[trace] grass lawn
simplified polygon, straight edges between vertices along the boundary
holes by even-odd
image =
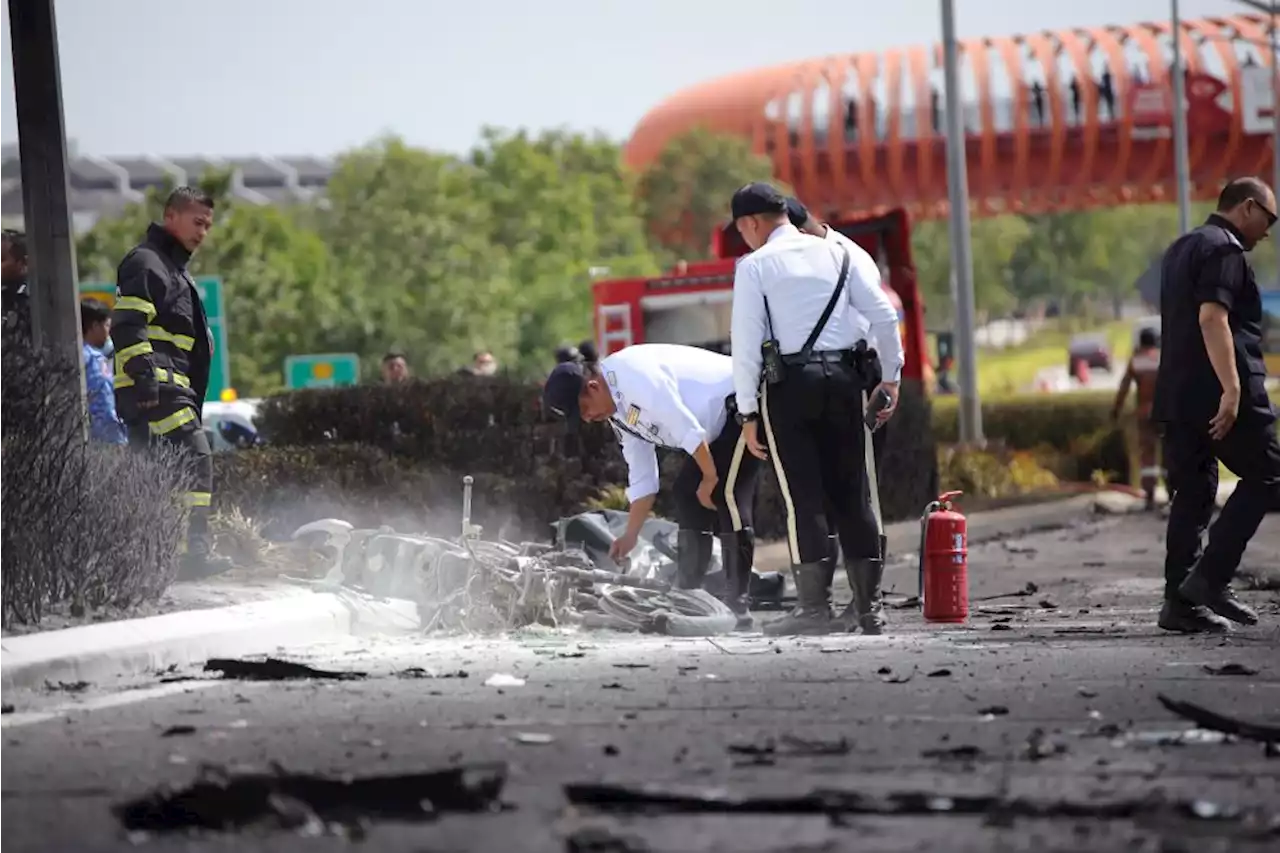
[[[1040,371],[1046,368],[1066,368],[1068,343],[1077,332],[1047,326],[1035,333],[1029,343],[1004,349],[979,349],[977,362],[979,393],[984,400],[1013,395],[1025,391]],[[1105,335],[1110,343],[1115,370],[1122,369],[1132,350],[1133,325],[1131,321],[1117,321],[1100,326],[1094,331]]]

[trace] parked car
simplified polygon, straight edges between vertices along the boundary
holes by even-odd
[[[1076,336],[1069,341],[1068,353],[1068,375],[1075,375],[1077,362],[1083,361],[1091,369],[1100,369],[1110,371],[1112,367],[1112,355],[1107,337],[1100,334],[1085,334]]]
[[[261,399],[242,399],[231,402],[206,402],[202,408],[203,425],[209,436],[211,446],[214,452],[227,452],[251,445],[257,441],[257,429],[254,421]]]

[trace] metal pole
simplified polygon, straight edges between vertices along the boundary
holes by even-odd
[[[1175,174],[1178,210],[1178,234],[1184,234],[1190,230],[1190,181],[1186,116],[1185,74],[1183,67],[1181,42],[1182,32],[1178,0],[1171,0],[1171,10],[1173,41],[1173,61],[1171,70],[1173,86],[1173,125],[1175,160]]]
[[[25,224],[30,256],[29,286],[34,346],[50,348],[80,367],[80,386],[84,388],[75,253],[68,201],[67,158],[53,0],[8,0]]]
[[[1280,17],[1280,4],[1272,4],[1270,18],[1270,47],[1271,51],[1273,134],[1272,146],[1273,168],[1273,190],[1276,196],[1280,198],[1280,66],[1280,34],[1278,34],[1278,17]],[[1280,290],[1280,263],[1277,263],[1276,286]]]
[[[984,441],[980,403],[977,386],[974,296],[965,131],[958,70],[958,46],[956,38],[953,0],[940,0],[944,57],[947,171],[950,212],[950,239],[952,271],[955,279],[956,344],[960,390],[959,437],[962,443],[980,443]]]

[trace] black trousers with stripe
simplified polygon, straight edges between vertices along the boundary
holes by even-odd
[[[686,459],[673,486],[676,519],[679,527],[684,530],[724,534],[753,528],[754,508],[758,487],[759,460],[747,450],[740,426],[731,411],[722,432],[709,445],[719,480],[712,497],[717,509],[713,511],[703,506],[697,499],[697,491],[702,479],[701,470],[692,456]]]
[[[178,447],[191,475],[191,490],[184,495],[189,509],[186,553],[198,556],[208,556],[212,551],[212,540],[209,528],[213,482],[212,449],[208,438],[198,417],[170,431],[158,434],[153,430],[152,423],[161,423],[163,415],[147,413],[149,420],[134,421],[127,424],[129,444],[135,450],[146,452],[160,444]],[[157,410],[169,414],[170,410],[162,408]]]
[[[793,564],[816,563],[830,556],[829,535],[836,532],[846,559],[873,559],[879,556],[878,496],[871,476],[874,466],[870,437],[863,421],[865,390],[863,377],[851,363],[819,362],[789,367],[785,381],[765,388],[762,395],[761,421],[784,504],[789,552]]]

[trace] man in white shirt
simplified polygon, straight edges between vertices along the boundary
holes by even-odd
[[[873,431],[866,426],[864,448],[867,510],[836,529],[836,536],[831,536],[833,560],[836,552],[835,539],[839,538],[847,579],[854,597],[839,619],[847,631],[854,632],[861,628],[865,634],[880,634],[883,629],[883,613],[878,578],[882,578],[887,546],[880,506],[878,476],[888,424],[881,424]],[[856,242],[814,217],[798,199],[790,197],[786,200],[788,219],[800,231],[843,246],[853,255],[871,257]],[[867,340],[871,324],[859,314],[857,324],[861,339],[855,349],[853,365],[863,381],[863,407],[884,377],[874,342]],[[873,536],[880,544],[877,558],[853,558],[848,555],[866,552],[859,544],[866,541]],[[871,519],[875,521],[875,531],[866,527],[865,522]],[[838,523],[833,514],[827,518],[829,523]],[[864,261],[859,268],[869,270],[871,266]]]
[[[747,596],[754,555],[753,513],[757,489],[759,461],[747,451],[735,413],[733,363],[729,357],[700,348],[668,344],[638,344],[623,349],[592,364],[569,362],[558,365],[547,378],[543,393],[544,407],[565,417],[571,431],[579,421],[608,421],[618,436],[629,473],[627,496],[630,504],[627,528],[609,551],[614,559],[623,559],[635,546],[641,528],[651,513],[660,486],[657,447],[679,448],[689,455],[673,486],[678,527],[677,586],[682,589],[700,589],[711,561],[712,533],[720,535],[726,582],[725,602],[738,614],[740,630],[751,626]]]
[[[903,357],[896,312],[880,285],[879,268],[865,252],[852,252],[843,244],[802,233],[788,220],[785,197],[770,185],[758,183],[739,188],[731,202],[732,220],[752,252],[739,260],[735,275],[731,330],[736,400],[748,449],[759,458],[772,458],[787,516],[788,543],[799,604],[791,613],[763,629],[773,635],[829,633],[834,627],[830,609],[830,587],[834,572],[829,535],[831,529],[873,531],[850,543],[846,559],[859,561],[869,575],[858,578],[858,600],[865,598],[869,617],[878,603],[883,566],[879,559],[878,529],[867,494],[863,380],[855,366],[856,345],[863,335],[859,322],[865,317],[883,365],[884,377],[873,393],[885,392],[890,402],[878,415],[879,422],[887,421],[896,405]]]

